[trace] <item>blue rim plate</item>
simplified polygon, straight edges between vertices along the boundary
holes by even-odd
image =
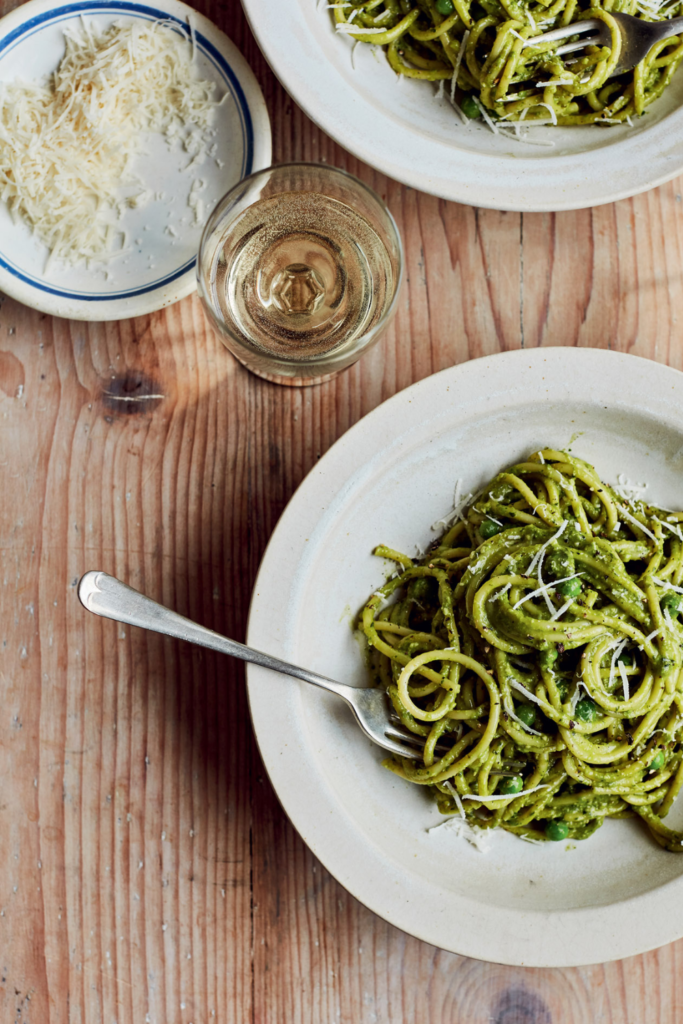
[[[47,0],[32,0],[0,20],[0,82],[41,78],[55,68],[63,53],[63,26],[84,17],[101,28],[118,20],[163,20],[190,38],[189,15],[195,27],[199,75],[216,82],[216,98],[228,94],[213,125],[215,135],[208,154],[196,167],[190,167],[191,157],[177,144],[170,148],[163,139],[150,135],[133,169],[154,196],[143,209],[126,211],[120,225],[126,233],[128,254],[105,265],[54,266],[46,273],[47,249],[34,239],[27,224],[13,221],[6,207],[0,203],[0,289],[17,300],[49,314],[84,320],[114,320],[153,312],[192,293],[196,288],[195,263],[204,217],[198,221],[187,203],[191,186],[198,182],[206,217],[215,203],[241,178],[271,163],[270,123],[261,91],[249,66],[234,45],[209,20],[178,0],[159,0],[151,5],[125,0],[84,0],[70,5]]]

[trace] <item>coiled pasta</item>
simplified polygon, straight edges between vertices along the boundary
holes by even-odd
[[[642,113],[663,92],[683,58],[683,37],[672,37],[655,45],[633,70],[611,77],[620,57],[621,37],[611,11],[633,14],[649,21],[663,21],[681,12],[681,3],[662,0],[593,0],[592,4],[578,0],[372,0],[335,2],[331,5],[338,30],[356,40],[385,48],[389,63],[397,74],[415,79],[450,82],[449,92],[469,118],[482,114],[492,124],[547,122],[563,125],[622,122]],[[575,23],[587,17],[602,19],[611,30],[611,46],[590,46],[575,53],[556,55],[557,41],[526,48],[525,40],[555,28]]]
[[[547,448],[499,473],[419,561],[381,545],[374,553],[397,562],[398,570],[366,603],[359,623],[369,643],[373,676],[388,691],[396,713],[421,746],[421,762],[389,758],[384,765],[408,781],[431,788],[443,814],[462,813],[470,824],[483,828],[500,827],[530,840],[586,839],[608,818],[641,817],[660,846],[681,853],[683,834],[663,823],[683,782],[683,572],[683,516],[621,495],[602,482],[592,466],[568,453]]]

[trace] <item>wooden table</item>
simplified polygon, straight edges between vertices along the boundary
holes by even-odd
[[[201,7],[241,47],[261,82],[272,118],[275,160],[323,160],[359,175],[386,197],[406,241],[408,280],[394,326],[372,353],[332,383],[302,390],[277,387],[249,375],[211,336],[196,297],[153,315],[107,325],[51,319],[0,295],[0,1021],[25,1024],[543,1024],[681,1024],[683,942],[619,963],[568,970],[515,969],[473,961],[428,946],[387,925],[350,897],[312,856],[282,814],[254,746],[240,664],[86,615],[77,603],[75,585],[84,569],[102,568],[215,629],[243,639],[251,587],[265,544],[290,495],[324,451],[367,411],[410,383],[463,360],[521,346],[574,345],[615,348],[683,366],[683,178],[629,201],[576,213],[525,215],[477,210],[416,193],[362,166],[311,124],[281,89],[260,55],[236,0]]]

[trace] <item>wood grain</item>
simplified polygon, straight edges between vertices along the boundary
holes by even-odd
[[[301,842],[278,806],[253,742],[240,665],[83,614],[73,588],[83,570],[100,566],[213,628],[243,639],[251,586],[268,537],[293,490],[333,441],[378,403],[420,378],[463,360],[520,346],[587,345],[629,351],[682,368],[683,180],[614,205],[576,213],[525,215],[470,209],[409,190],[363,166],[312,125],[278,85],[259,54],[236,0],[202,6],[242,49],[262,84],[273,123],[275,160],[325,160],[357,174],[386,197],[405,239],[409,276],[394,327],[365,359],[330,384],[302,390],[278,388],[248,375],[211,337],[195,298],[151,316],[109,324],[84,324],[45,317],[4,297],[0,307],[0,1020],[26,1024],[461,1024],[681,1024],[683,942],[621,963],[570,970],[514,969],[467,960],[410,938],[372,915],[335,882]]]

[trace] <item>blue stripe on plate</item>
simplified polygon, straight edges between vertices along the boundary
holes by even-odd
[[[0,58],[19,42],[38,31],[47,24],[70,18],[75,14],[92,13],[124,12],[132,16],[175,23],[180,31],[189,37],[191,33],[188,24],[180,19],[156,8],[121,0],[84,0],[81,2],[62,6],[28,20],[0,40]],[[249,109],[241,84],[223,56],[198,30],[195,34],[197,45],[211,61],[220,73],[235,102],[239,114],[242,133],[243,158],[241,172],[241,179],[253,171],[253,151],[254,145],[253,126]],[[141,295],[158,289],[176,280],[192,269],[197,260],[193,259],[171,273],[141,288],[105,293],[95,293],[65,290],[51,286],[19,269],[9,258],[0,253],[0,266],[22,281],[42,291],[64,298],[85,301],[108,301]]]

